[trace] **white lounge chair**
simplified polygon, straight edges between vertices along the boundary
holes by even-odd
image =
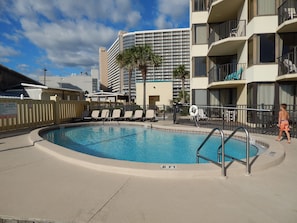
[[[156,121],[156,115],[155,110],[151,109],[148,109],[146,112],[144,119],[143,117],[144,122],[145,120]]]
[[[130,120],[133,116],[133,111],[125,111],[124,116],[120,117],[119,120]]]
[[[91,112],[91,116],[87,116],[83,117],[83,120],[93,120],[98,118],[99,116],[100,110],[94,110]]]
[[[112,113],[112,116],[110,118],[111,122],[113,119],[114,121],[119,120],[120,120],[121,116],[121,109],[114,109]]]
[[[100,121],[104,121],[108,119],[109,117],[109,110],[107,109],[103,109],[100,116],[96,118],[94,118],[95,120]]]
[[[133,116],[133,117],[130,118],[131,121],[141,120],[142,122],[143,118],[143,110],[142,110],[138,109],[140,110],[135,110],[135,112]]]

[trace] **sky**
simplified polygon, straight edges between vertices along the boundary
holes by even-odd
[[[44,67],[47,71],[46,75],[64,76],[68,76],[74,73],[78,74],[87,72],[89,75],[92,68],[98,68],[99,48],[104,46],[107,50],[116,39],[120,30],[131,32],[136,31],[179,28],[189,28],[189,0],[0,0],[0,64],[36,80],[44,73]]]

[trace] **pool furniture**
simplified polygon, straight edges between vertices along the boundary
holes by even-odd
[[[153,121],[158,121],[156,119],[156,115],[155,110],[151,109],[148,109],[146,112],[145,117],[143,119],[144,121],[148,120],[152,122]]]
[[[240,68],[239,70],[230,74],[226,75],[225,79],[224,79],[225,81],[232,80],[239,80],[241,79],[241,75],[243,71],[243,68]]]
[[[297,73],[297,68],[295,64],[290,60],[288,59],[284,59],[283,62],[284,65],[287,69],[287,73]]]
[[[100,110],[94,110],[92,111],[90,116],[85,116],[84,115],[83,120],[93,120],[98,118],[100,113]]]
[[[124,120],[122,121],[126,120],[130,120],[133,116],[133,111],[125,111],[124,116],[119,117],[118,120]]]
[[[133,116],[134,117],[132,117],[128,120],[132,121],[141,120],[142,122],[143,118],[143,110],[137,109],[139,110],[135,110],[135,112]]]
[[[112,120],[115,121],[120,120],[121,116],[121,109],[114,109],[112,113],[112,116],[110,118],[111,122]]]
[[[198,107],[198,112],[197,119],[200,120],[207,120],[208,118],[203,109],[199,108]]]
[[[108,120],[109,116],[109,110],[107,109],[103,109],[100,116],[98,117],[94,117],[95,120],[100,121],[104,121]]]

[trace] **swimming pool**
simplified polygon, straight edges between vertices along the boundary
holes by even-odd
[[[43,138],[51,142],[72,150],[98,157],[112,159],[136,162],[151,163],[186,164],[191,164],[196,163],[196,150],[205,138],[205,135],[194,133],[173,132],[149,128],[141,126],[125,126],[103,125],[87,125],[85,126],[64,127],[47,131],[42,134]],[[234,139],[229,141],[225,146],[226,155],[227,154],[240,159],[245,157],[245,143],[239,140]],[[200,151],[201,155],[209,157],[217,162],[217,149],[220,144],[220,137],[212,137]],[[251,156],[255,156],[258,152],[257,146],[251,145],[250,150]],[[207,161],[200,159],[200,163],[206,163]]]

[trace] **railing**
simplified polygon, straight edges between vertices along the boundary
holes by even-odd
[[[279,130],[277,126],[278,120],[279,105],[267,105],[261,104],[259,105],[253,105],[249,106],[243,105],[233,105],[217,106],[197,105],[198,108],[202,109],[207,116],[207,120],[198,121],[198,127],[213,128],[217,127],[225,130],[232,130],[236,128],[241,126],[245,127],[248,131],[252,133],[273,135],[277,135]],[[189,115],[189,105],[176,105],[179,107],[173,110],[173,123],[180,124],[195,125],[195,123]],[[289,122],[290,124],[290,133],[292,138],[297,138],[297,106],[288,104],[287,108],[290,118]]]
[[[222,81],[233,80],[240,80],[242,79],[242,75],[245,69],[246,65],[245,63],[227,63],[229,64],[216,65],[210,69],[208,73],[209,79],[209,83]]]
[[[217,24],[210,24],[209,44],[209,46],[214,42],[227,38],[232,37],[241,37],[246,35],[246,21],[244,20],[232,20]]]
[[[216,165],[220,167],[221,167],[221,175],[225,177],[226,175],[225,159],[224,140],[224,135],[223,131],[219,128],[214,128],[209,134],[198,148],[197,147],[196,153],[197,163],[199,163],[199,159],[201,158],[211,162]],[[211,159],[200,154],[200,150],[202,149],[205,144],[209,139],[217,130],[220,134],[221,140],[221,155],[222,159],[221,162],[218,162]]]
[[[240,163],[245,165],[246,167],[246,175],[250,175],[251,171],[250,164],[250,137],[249,133],[246,128],[242,127],[239,127],[233,131],[228,137],[228,138],[224,140],[224,145],[226,145],[226,144],[239,130],[243,130],[245,132],[246,138],[246,157],[245,161],[241,159],[236,158],[227,154],[224,152],[224,156],[222,155],[223,151],[225,151],[222,147],[224,146],[222,144],[218,149],[218,162],[221,162],[220,158],[223,159],[223,157],[227,157],[231,159],[232,161],[234,160]]]
[[[278,58],[278,65],[279,69],[278,76],[281,76],[286,74],[297,73],[297,46],[295,46],[292,51]]]
[[[200,157],[201,158],[210,162],[217,165],[217,166],[221,167],[221,172],[222,176],[226,177],[226,172],[225,159],[226,157],[231,159],[229,166],[234,160],[246,166],[246,175],[250,175],[251,171],[250,164],[250,139],[249,132],[243,127],[237,127],[239,128],[235,129],[225,140],[224,133],[220,128],[214,128],[209,134],[198,148],[196,152],[197,162],[198,164],[199,162]],[[226,144],[239,130],[243,130],[245,132],[246,136],[246,156],[245,161],[226,154],[225,150],[225,146]],[[219,131],[221,140],[221,144],[218,148],[217,157],[217,161],[211,159],[207,157],[200,154],[200,151],[209,139],[215,132],[215,131]]]
[[[290,20],[296,18],[297,18],[297,4],[296,0],[285,0],[280,6],[278,9],[278,21],[279,25],[288,20]]]

